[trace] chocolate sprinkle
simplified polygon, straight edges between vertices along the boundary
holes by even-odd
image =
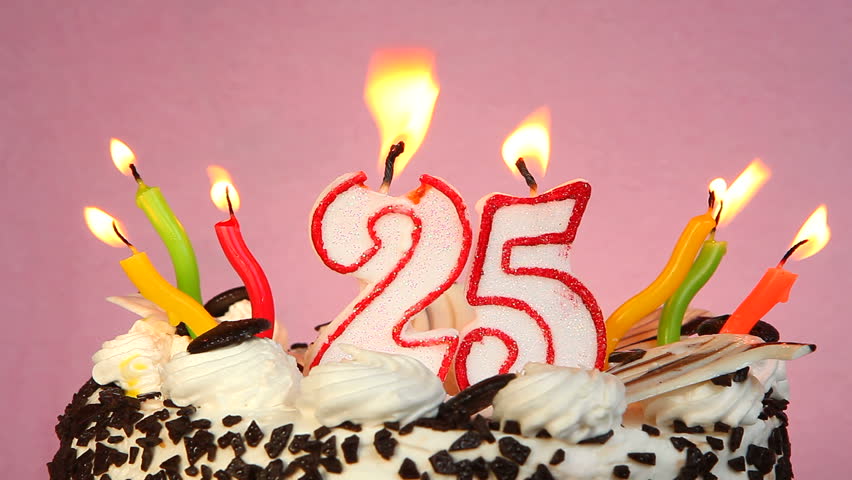
[[[649,465],[656,465],[656,454],[651,452],[632,452],[627,454],[629,458],[639,463]]]
[[[319,440],[331,433],[331,429],[325,426],[321,426],[316,429],[315,429],[313,433],[315,438]]]
[[[129,451],[129,458],[128,462],[131,464],[134,464],[138,456],[139,451],[139,447],[133,446],[132,446]]]
[[[767,448],[756,445],[749,445],[747,450],[746,457],[748,464],[753,465],[760,473],[765,475],[772,471],[775,464],[775,454]]]
[[[606,433],[579,441],[578,444],[582,445],[589,444],[605,444],[614,434],[613,430],[611,430]]]
[[[212,477],[212,469],[206,465],[202,465],[201,469],[202,479],[203,480],[210,480]]]
[[[276,459],[269,463],[264,469],[262,473],[258,478],[260,479],[273,480],[278,480],[283,479],[284,465],[283,461],[280,459]]]
[[[714,424],[714,431],[717,432],[726,433],[730,431],[731,427],[727,424],[723,422],[719,421]]]
[[[529,480],[555,480],[551,473],[547,467],[541,464],[537,465],[536,470]]]
[[[405,458],[402,463],[398,472],[399,476],[404,479],[419,479],[421,475],[414,461],[409,458]]]
[[[503,426],[503,432],[508,434],[521,435],[521,430],[520,425],[517,421],[511,420],[506,420]]]
[[[685,424],[682,420],[674,420],[673,425],[675,433],[699,434],[705,433],[705,429],[702,426],[698,425],[690,427]]]
[[[450,454],[446,450],[442,450],[429,457],[430,464],[432,465],[433,470],[437,473],[450,475],[455,474],[457,470],[456,467],[455,462]]]
[[[724,441],[719,438],[711,436],[706,436],[706,440],[709,446],[714,450],[724,450]]]
[[[170,478],[174,474],[178,473],[180,469],[181,459],[180,455],[174,455],[160,464],[159,467],[163,469]]]
[[[743,427],[735,427],[732,428],[729,440],[729,448],[731,452],[733,452],[740,448],[743,437],[744,431]]]
[[[628,479],[630,476],[630,468],[626,465],[617,465],[613,467],[613,477],[621,479]]]
[[[320,465],[329,473],[340,473],[343,471],[343,467],[340,461],[335,457],[324,457],[319,460]]]
[[[472,430],[466,432],[451,444],[449,451],[453,451],[474,449],[480,446],[482,442],[482,437],[476,430]]]
[[[560,448],[555,451],[549,462],[550,465],[557,465],[562,463],[565,459],[565,452],[564,450]]]
[[[230,427],[235,425],[241,422],[242,421],[242,417],[238,415],[226,415],[222,420],[222,424],[226,427]]]
[[[350,421],[345,421],[339,425],[334,428],[340,428],[351,431],[355,432],[359,432],[363,429],[362,428],[360,424],[356,424]]]
[[[645,424],[642,424],[641,429],[650,436],[655,437],[660,435],[660,430],[657,428],[653,426]]]
[[[235,455],[240,456],[244,454],[246,450],[241,434],[231,431],[219,437],[217,441],[219,448],[225,449],[229,446],[232,447]]]
[[[468,419],[474,414],[486,408],[492,404],[495,395],[511,381],[517,376],[511,373],[492,376],[468,387],[455,396],[450,399],[439,407],[439,418],[455,417]]]
[[[349,464],[358,462],[358,451],[360,439],[357,435],[351,435],[345,439],[341,444],[341,448],[343,452],[344,456],[344,460]]]
[[[247,444],[252,447],[255,447],[260,444],[265,435],[255,421],[252,421],[244,435]]]
[[[738,472],[742,472],[746,470],[745,458],[742,456],[731,459],[727,462],[730,468]]]
[[[293,430],[293,424],[288,424],[276,428],[272,431],[269,442],[268,442],[263,446],[270,458],[277,458],[287,445]]]
[[[196,476],[200,473],[198,468],[194,466],[189,466],[191,467],[187,467],[184,471],[185,474],[192,477]]]
[[[515,439],[511,437],[503,437],[498,441],[498,445],[501,455],[521,465],[525,463],[531,451],[530,448],[520,443]]]
[[[188,405],[183,407],[182,407],[175,413],[179,416],[189,416],[193,415],[196,411],[196,407],[192,405]]]
[[[732,378],[734,382],[738,383],[742,383],[743,382],[748,378],[749,372],[749,367],[743,367],[743,368],[734,373]]]
[[[212,422],[208,419],[199,419],[191,422],[190,427],[193,429],[210,429],[212,426]]]
[[[330,457],[337,457],[337,440],[336,435],[333,435],[327,439],[322,445],[320,452],[323,456]]]
[[[217,445],[214,442],[214,435],[206,430],[199,430],[191,437],[185,437],[184,442],[188,462],[192,465],[206,454],[209,460],[212,461],[215,459]]]
[[[617,351],[610,354],[609,358],[609,362],[612,363],[624,364],[636,361],[644,357],[646,353],[646,350],[637,349],[632,350],[624,351]]]
[[[725,374],[712,378],[711,381],[714,385],[728,387],[732,386],[732,374]]]
[[[390,431],[384,428],[375,433],[373,443],[376,450],[384,459],[389,460],[393,455],[398,442],[392,435]]]
[[[384,427],[388,429],[388,430],[399,431],[400,427],[400,423],[397,421],[388,421],[383,423]]]
[[[518,465],[502,457],[498,457],[489,464],[489,468],[494,474],[497,480],[514,480],[517,478],[519,471]]]
[[[190,354],[194,354],[206,352],[233,345],[239,344],[270,328],[270,321],[260,318],[252,318],[243,320],[231,321],[227,321],[220,323],[215,327],[200,335],[189,343],[187,350]]]
[[[165,425],[170,439],[175,445],[179,443],[182,438],[192,430],[191,425],[191,421],[187,416],[182,416],[176,419],[166,422]]]
[[[480,415],[476,415],[472,421],[472,427],[475,431],[479,433],[480,437],[484,440],[489,443],[494,443],[496,440],[492,433],[490,428],[488,419]]]
[[[681,437],[677,437],[673,436],[674,437],[670,437],[670,441],[675,449],[682,452],[686,448],[695,446],[695,444],[685,438]]]

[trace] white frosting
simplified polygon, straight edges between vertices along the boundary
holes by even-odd
[[[576,442],[604,434],[620,425],[626,406],[624,385],[617,377],[600,371],[550,365],[538,363],[527,363],[521,376],[513,380],[497,394],[494,400],[494,418],[502,420],[514,420],[520,423],[523,435],[532,436],[542,429],[546,429],[552,436],[572,442]]]
[[[772,389],[772,397],[778,399],[789,399],[790,389],[786,371],[786,361],[778,360],[764,360],[751,365],[751,373],[760,380],[764,386],[764,393]]]
[[[646,420],[658,425],[670,425],[676,420],[682,420],[688,425],[710,425],[720,421],[733,426],[755,424],[762,409],[762,400],[764,396],[764,385],[751,374],[742,382],[733,382],[730,387],[715,385],[710,380],[678,389],[642,402],[644,406],[644,416]]]
[[[324,363],[312,369],[309,375],[303,379],[301,396],[296,403],[306,416],[312,416],[323,425],[335,426],[347,420],[366,425],[378,425],[386,421],[399,421],[403,423],[434,414],[445,397],[443,385],[433,372],[419,361],[411,357],[363,350],[347,345],[341,345],[341,349],[353,359],[344,361]]]
[[[132,396],[159,391],[161,383],[161,365],[170,359],[173,347],[174,329],[168,322],[156,317],[150,317],[135,322],[129,332],[104,343],[99,351],[94,354],[92,358],[94,365],[92,372],[93,379],[100,384],[104,385],[115,382]]]
[[[294,358],[290,356],[276,343],[268,339],[254,338],[239,344],[201,353],[191,354],[185,351],[178,353],[163,367],[164,379],[162,387],[163,394],[179,405],[193,405],[206,412],[222,412],[246,414],[259,413],[278,408],[287,408],[288,399],[297,393],[301,376]]]

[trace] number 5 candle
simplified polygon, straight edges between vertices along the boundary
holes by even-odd
[[[110,144],[110,150],[113,161],[117,169],[125,175],[133,175],[138,185],[136,200],[137,205],[145,214],[165,245],[170,255],[174,270],[177,286],[180,290],[192,297],[198,302],[202,302],[201,295],[199,273],[195,254],[187,234],[158,187],[150,187],[144,183],[136,168],[136,157],[127,145],[117,139],[113,138]]]
[[[457,331],[449,328],[418,332],[410,325],[413,317],[449,288],[461,272],[470,250],[471,232],[464,205],[459,193],[443,180],[429,175],[421,175],[419,188],[399,197],[387,195],[395,171],[397,176],[425,135],[438,90],[431,73],[432,57],[421,52],[401,57],[383,54],[374,59],[368,79],[366,98],[376,117],[382,136],[382,146],[389,146],[381,192],[366,187],[367,176],[362,172],[346,174],[333,181],[320,196],[311,214],[310,233],[314,247],[323,263],[336,272],[354,276],[364,284],[361,292],[320,334],[308,355],[309,367],[346,357],[338,345],[349,344],[373,350],[406,355],[418,359],[443,379],[447,374],[458,343]]]
[[[591,292],[572,274],[568,255],[591,192],[590,184],[580,180],[568,182],[537,196],[537,186],[520,157],[537,157],[545,170],[549,155],[549,112],[543,108],[526,119],[504,144],[502,156],[511,170],[518,169],[527,180],[530,197],[518,197],[501,194],[492,194],[484,198],[480,231],[468,287],[467,297],[478,318],[465,328],[455,363],[456,381],[461,389],[495,374],[521,370],[528,361],[589,368],[603,366],[606,347],[602,314]]]

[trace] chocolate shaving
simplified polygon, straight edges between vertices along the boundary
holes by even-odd
[[[351,435],[345,439],[341,444],[341,448],[343,452],[344,456],[344,460],[349,464],[358,462],[358,451],[360,440],[357,435]]]
[[[255,421],[252,421],[244,435],[247,444],[252,447],[255,447],[260,444],[260,443],[264,437],[264,434]]]
[[[734,427],[731,431],[729,441],[729,448],[731,452],[737,451],[741,445],[743,437],[744,431],[743,427]]]
[[[430,464],[432,465],[433,470],[437,473],[450,475],[455,474],[457,470],[454,459],[452,457],[446,450],[442,450],[429,457]]]
[[[605,444],[614,434],[613,430],[612,430],[600,435],[582,440],[577,443],[581,445],[588,444]]]
[[[738,472],[742,472],[746,470],[745,458],[742,456],[731,459],[727,462],[730,468]]]
[[[240,286],[225,291],[215,296],[206,302],[204,307],[211,316],[216,317],[220,317],[226,314],[231,305],[240,301],[249,299],[247,291],[244,286]]]
[[[313,432],[315,439],[320,440],[324,437],[331,433],[331,429],[325,426],[321,426],[316,429]]]
[[[392,435],[390,431],[384,428],[375,433],[374,438],[374,446],[376,450],[384,459],[389,460],[393,455],[398,442]]]
[[[288,425],[281,426],[274,429],[271,434],[270,439],[264,446],[264,448],[270,458],[277,458],[287,445],[293,430],[293,424],[286,424]]]
[[[503,428],[503,432],[508,434],[521,435],[521,431],[520,424],[516,421],[512,420],[508,420],[504,422]]]
[[[468,387],[439,407],[439,417],[461,417],[468,420],[472,415],[486,408],[492,404],[495,395],[511,381],[517,376],[515,374],[510,373],[493,376]]]
[[[226,415],[222,420],[222,424],[226,427],[231,427],[241,422],[242,421],[242,417],[238,415]]]
[[[498,457],[489,463],[489,468],[494,474],[497,480],[515,480],[517,477],[519,472],[519,468],[517,464],[502,457]]]
[[[560,448],[555,451],[551,458],[549,462],[550,465],[557,465],[561,463],[565,460],[565,452],[564,450]]]
[[[243,320],[231,321],[226,321],[219,324],[196,338],[187,346],[187,350],[190,354],[194,354],[212,351],[221,348],[239,344],[270,328],[270,321],[260,318],[252,318]]]
[[[685,438],[681,437],[677,437],[673,436],[674,437],[670,437],[670,441],[675,449],[682,452],[686,448],[691,447],[695,447],[695,444]]]
[[[656,465],[656,454],[652,452],[632,452],[627,454],[629,458],[639,463],[647,465]]]
[[[706,436],[706,440],[709,446],[714,450],[724,450],[724,441],[719,438],[711,436]]]
[[[617,465],[613,467],[613,477],[621,479],[628,479],[630,476],[630,468],[626,465]]]
[[[657,428],[653,426],[645,424],[642,424],[641,429],[650,436],[655,437],[660,435],[660,430]]]
[[[449,451],[468,450],[478,448],[481,444],[483,439],[477,431],[473,430],[466,432],[451,444]]]
[[[617,351],[610,354],[609,359],[609,363],[626,364],[638,360],[644,357],[647,351],[640,349],[632,349],[634,350],[621,351]]]
[[[530,478],[530,480],[555,480],[551,473],[547,467],[539,463],[536,468],[535,472]]]
[[[419,479],[421,475],[414,461],[409,458],[405,458],[402,463],[398,472],[399,476],[404,479]]]
[[[701,425],[692,426],[688,426],[681,420],[674,420],[673,425],[675,433],[700,434],[705,433],[705,429]]]
[[[498,442],[498,447],[502,456],[511,460],[520,465],[523,465],[526,461],[531,451],[530,448],[520,443],[512,437],[502,437]]]

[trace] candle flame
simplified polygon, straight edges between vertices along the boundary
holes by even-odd
[[[807,239],[807,243],[803,244],[792,254],[791,259],[800,260],[810,257],[823,249],[829,241],[831,234],[827,221],[827,207],[823,204],[818,207],[809,217],[802,226],[791,245]]]
[[[713,212],[714,218],[719,215],[719,211],[723,206],[724,197],[727,190],[727,184],[726,180],[720,177],[712,180],[708,186],[708,190],[713,193],[713,197],[715,202],[713,206]]]
[[[100,240],[110,246],[115,247],[127,247],[121,239],[116,233],[113,226],[115,224],[119,231],[127,238],[126,231],[121,223],[109,214],[96,207],[89,206],[84,208],[84,215],[86,223],[91,232]]]
[[[114,164],[121,173],[127,176],[131,175],[130,165],[136,163],[136,157],[132,150],[122,141],[116,138],[111,138],[110,143],[110,154]]]
[[[548,107],[543,106],[528,116],[505,140],[502,147],[502,156],[505,163],[514,174],[521,176],[515,164],[519,158],[523,158],[528,165],[534,159],[540,170],[541,175],[545,174],[549,162],[550,150],[550,112]]]
[[[210,195],[213,202],[219,210],[229,214],[228,201],[229,197],[234,213],[238,210],[241,204],[239,194],[228,171],[224,167],[213,165],[207,168],[207,172],[211,183]]]
[[[368,71],[364,95],[365,101],[376,122],[380,134],[379,171],[384,171],[384,163],[390,147],[400,141],[405,142],[405,150],[396,160],[394,167],[394,176],[400,175],[423,141],[428,130],[439,91],[437,80],[433,74],[435,61],[434,54],[427,50],[418,49],[414,50],[381,50],[373,56]]]
[[[755,159],[749,164],[726,190],[721,197],[717,194],[717,208],[720,200],[724,202],[718,227],[727,226],[735,217],[749,202],[769,179],[771,175],[771,170],[759,159]]]

